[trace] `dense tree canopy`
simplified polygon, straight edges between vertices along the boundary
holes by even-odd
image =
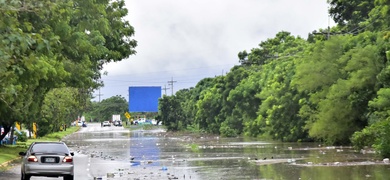
[[[321,29],[312,31],[307,40],[300,37],[295,37],[288,32],[279,32],[274,37],[261,42],[258,47],[238,53],[238,61],[242,64],[234,67],[225,75],[205,79],[201,81],[193,88],[188,89],[173,96],[164,96],[160,102],[160,114],[168,125],[173,130],[188,129],[220,134],[224,136],[233,136],[244,135],[274,139],[284,141],[320,141],[329,144],[353,144],[360,148],[367,146],[373,147],[384,156],[390,156],[390,138],[388,134],[390,127],[389,101],[390,97],[390,73],[389,62],[390,56],[389,5],[387,0],[364,1],[360,0],[347,1],[343,0],[328,1],[331,7],[329,12],[339,26],[331,27],[331,32]],[[324,39],[323,33],[330,35]]]
[[[350,31],[354,31],[358,29],[361,22],[363,22],[369,18],[369,14],[370,12],[374,7],[374,1],[360,0],[328,0],[330,7],[329,12],[332,17],[337,24],[348,29],[345,30]]]
[[[128,103],[124,97],[120,96],[115,96],[105,99],[100,102],[92,102],[89,106],[87,111],[88,113],[88,117],[85,117],[89,120],[91,120],[99,122],[112,120],[112,115],[116,114],[117,115],[121,115],[121,116],[124,121],[124,115],[128,110]]]
[[[70,87],[76,88],[78,105],[72,112],[82,112],[92,91],[102,85],[99,79],[103,63],[114,61],[119,61],[135,53],[136,41],[131,38],[134,33],[134,29],[124,18],[128,13],[123,0],[100,0],[96,1],[90,0],[80,0],[60,1],[40,0],[24,1],[6,0],[0,2],[0,61],[2,65],[0,69],[0,123],[7,132],[16,121],[24,123],[30,129],[32,122],[42,118],[44,101],[47,93],[54,89]],[[65,121],[60,119],[50,119],[48,125],[55,121]],[[49,112],[45,111],[45,116],[59,112]],[[69,118],[69,114],[60,117]],[[0,136],[1,140],[5,136]]]

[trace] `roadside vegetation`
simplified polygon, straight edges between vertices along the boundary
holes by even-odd
[[[390,5],[384,0],[367,1],[359,0],[328,0],[330,7],[329,11],[337,26],[320,28],[309,33],[307,38],[297,37],[288,32],[282,31],[266,40],[260,42],[258,47],[238,52],[237,65],[224,75],[202,79],[195,87],[178,91],[174,96],[162,96],[159,102],[159,112],[156,118],[170,131],[181,131],[216,134],[229,137],[240,136],[248,136],[293,142],[314,141],[334,145],[353,145],[357,148],[372,147],[384,157],[390,157],[390,102]],[[98,102],[91,102],[93,91],[102,86],[101,73],[104,64],[128,58],[136,53],[137,42],[133,39],[134,29],[124,17],[128,15],[124,0],[103,1],[83,0],[53,1],[17,1],[0,1],[0,64],[0,124],[5,132],[0,137],[0,142],[18,124],[32,132],[37,124],[36,135],[44,140],[59,140],[66,134],[59,133],[64,124],[68,126],[80,116],[86,114],[87,120],[98,121],[108,120],[114,114],[124,114],[127,109],[126,98],[117,96]],[[5,153],[13,146],[0,147],[2,158],[10,158]],[[15,150],[26,147],[28,143],[14,146]]]
[[[18,156],[19,157],[18,153],[26,150],[26,145],[22,144],[23,145],[11,145],[1,146],[0,149],[0,155],[1,153],[0,160],[0,172],[6,170],[9,168],[8,164],[4,164],[4,163],[12,161],[17,161],[19,160]]]
[[[130,129],[131,130],[152,130],[163,129],[167,129],[163,126],[159,126],[150,124],[146,124],[132,125],[129,124],[129,125],[123,127]]]
[[[164,96],[159,103],[159,117],[169,131],[183,131],[187,130],[219,134],[227,137],[242,136],[251,136],[292,142],[314,141],[334,145],[348,145],[353,144],[358,149],[366,147],[373,148],[384,157],[390,157],[390,138],[388,134],[390,127],[390,21],[388,17],[390,13],[390,6],[387,1],[337,0],[330,0],[330,14],[338,26],[315,30],[308,34],[307,39],[294,36],[290,33],[283,31],[278,33],[273,37],[261,42],[249,52],[245,50],[237,54],[240,64],[234,67],[226,74],[201,80],[195,87],[178,91],[174,96]]]
[[[101,1],[85,0],[53,1],[37,0],[27,1],[11,0],[0,1],[0,64],[0,125],[3,129],[0,139],[1,142],[8,133],[13,131],[15,126],[22,126],[32,132],[38,129],[34,134],[38,137],[44,137],[48,134],[58,132],[66,124],[69,128],[71,123],[83,115],[92,105],[93,91],[104,85],[100,79],[103,65],[107,63],[120,61],[127,58],[136,53],[135,49],[137,42],[133,39],[134,29],[124,17],[128,15],[124,0]]]

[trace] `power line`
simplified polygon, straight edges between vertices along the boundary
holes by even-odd
[[[202,66],[190,68],[188,68],[172,69],[160,71],[151,71],[143,72],[123,74],[117,75],[113,75],[115,76],[119,76],[128,75],[130,76],[141,75],[148,74],[146,75],[154,74],[158,74],[175,72],[179,72],[184,71],[187,73],[187,72],[192,70],[197,72],[200,69],[205,70],[218,69],[218,70],[222,68],[231,68],[238,64],[218,64],[220,65]]]

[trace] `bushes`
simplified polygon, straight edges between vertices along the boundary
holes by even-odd
[[[226,121],[222,123],[220,129],[220,134],[224,137],[234,137],[238,136],[238,130],[236,129],[231,128]]]
[[[351,139],[351,140],[353,144],[356,148],[361,149],[367,146],[367,147],[371,147],[375,149],[382,157],[390,157],[390,120],[388,119],[386,120],[377,122],[365,128],[361,131],[357,132],[354,133]]]
[[[28,138],[27,135],[27,133],[23,131],[19,132],[21,133],[16,133],[17,138],[18,136],[18,141],[22,142],[26,142]]]
[[[375,149],[379,152],[382,157],[386,157],[386,158],[390,157],[390,123],[388,119],[379,129],[380,129],[380,135],[376,140],[374,145],[373,145]]]

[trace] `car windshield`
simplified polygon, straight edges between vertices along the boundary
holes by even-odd
[[[36,153],[63,153],[68,154],[69,152],[68,148],[62,144],[36,144],[32,147],[31,152]]]

